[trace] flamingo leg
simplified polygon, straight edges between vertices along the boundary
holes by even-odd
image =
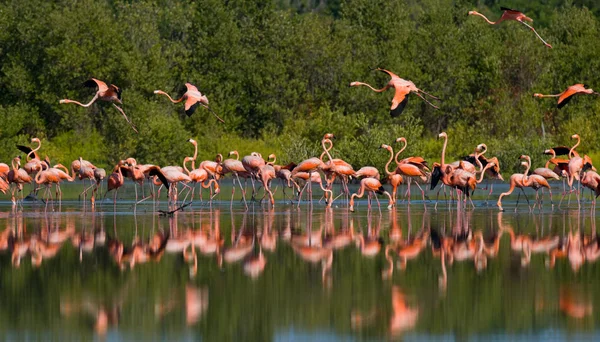
[[[547,47],[552,48],[552,46],[545,41],[537,32],[533,27],[526,23],[521,20],[517,20],[521,23],[526,26],[534,32],[535,34]]]
[[[124,112],[120,107],[113,103],[112,105],[122,114],[127,122],[136,133],[139,133],[137,129],[129,119]]]

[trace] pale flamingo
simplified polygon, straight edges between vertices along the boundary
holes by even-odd
[[[224,160],[221,164],[222,168],[222,174],[225,174],[231,172],[235,177],[233,182],[231,202],[230,201],[231,206],[233,202],[233,198],[235,191],[235,181],[237,180],[239,186],[242,193],[242,196],[246,210],[248,207],[246,201],[245,194],[245,190],[241,184],[240,177],[247,179],[251,177],[251,175],[244,167],[241,161],[239,161],[239,155],[238,151],[234,150],[235,151],[230,151],[229,155],[235,155],[236,159],[229,158]]]
[[[104,82],[94,78],[92,78],[85,82],[84,86],[92,88],[98,88],[95,95],[89,103],[83,104],[77,101],[68,99],[64,99],[60,100],[61,104],[73,103],[83,107],[88,107],[92,105],[96,100],[111,102],[114,107],[122,114],[127,122],[132,128],[136,133],[139,133],[137,129],[129,119],[124,112],[123,109],[116,105],[115,102],[121,104],[122,104],[121,97],[122,90],[120,88],[113,84],[108,85]]]
[[[421,192],[423,201],[425,200],[424,192],[417,180],[427,181],[427,172],[429,169],[427,166],[427,162],[421,157],[408,157],[401,160],[398,160],[399,155],[407,148],[407,140],[403,137],[398,137],[395,142],[403,142],[404,144],[402,148],[396,153],[395,160],[397,164],[396,173],[406,177],[408,181],[407,184],[407,190],[406,195],[410,204],[410,192],[411,182],[413,178],[416,178],[415,183]]]
[[[390,153],[390,158],[385,166],[385,171],[388,176],[389,183],[392,187],[392,194],[393,202],[396,203],[397,193],[397,187],[403,183],[403,177],[396,170],[393,172],[389,171],[389,165],[392,161],[394,156],[392,147],[383,143],[380,148],[387,149]]]
[[[538,174],[534,174],[528,175],[531,165],[531,158],[527,155],[521,155],[520,159],[527,159],[527,168],[524,173],[525,177],[524,175],[523,186],[530,187],[536,191],[536,202],[541,211],[541,201],[538,196],[538,190],[541,188],[547,188],[549,192],[551,202],[553,208],[552,198],[552,194],[550,186],[548,182],[544,176]],[[556,174],[556,180],[558,177]]]
[[[167,96],[172,103],[178,103],[185,100],[184,106],[186,115],[191,116],[195,111],[198,105],[200,105],[208,109],[219,121],[224,122],[209,106],[209,102],[206,95],[201,94],[197,87],[189,83],[185,83],[187,90],[180,99],[176,100],[172,98],[165,92],[161,90],[155,90],[153,93]]]
[[[23,184],[32,182],[32,178],[24,169],[20,168],[20,163],[21,159],[20,156],[13,158],[11,165],[13,169],[8,172],[7,179],[9,184],[13,184],[15,185],[11,193],[11,200],[14,206],[17,202],[15,199],[15,191],[22,191],[23,187]],[[22,194],[21,203],[23,199],[23,192]]]
[[[350,86],[366,86],[376,92],[382,92],[390,88],[395,88],[395,93],[390,110],[391,117],[396,117],[400,115],[404,109],[408,101],[408,96],[411,92],[418,96],[434,108],[438,109],[440,108],[434,105],[423,97],[422,93],[434,99],[439,100],[439,98],[427,93],[420,89],[411,81],[403,79],[388,70],[377,68],[376,71],[381,71],[389,75],[391,79],[386,86],[380,89],[376,89],[368,84],[361,82],[354,82],[350,83]]]
[[[575,84],[570,86],[562,92],[558,94],[544,94],[536,93],[532,96],[539,98],[554,97],[558,97],[558,101],[557,106],[559,109],[563,107],[572,99],[574,95],[581,94],[587,94],[600,95],[600,93],[596,92],[592,89],[587,87],[587,85],[583,84]]]
[[[218,183],[215,179],[208,180],[208,174],[205,169],[199,168],[195,169],[194,161],[192,157],[187,157],[184,159],[183,166],[185,171],[188,175],[193,183],[192,187],[191,198],[193,202],[195,188],[195,184],[200,184],[202,188],[206,189],[210,188],[211,192],[210,201],[220,192],[220,189]],[[192,163],[192,171],[188,170],[186,165],[190,160]],[[212,187],[210,187],[214,185],[215,190],[213,195]],[[202,194],[200,189],[200,197],[202,200]]]
[[[529,201],[526,195],[523,190],[524,186],[525,188],[524,181],[526,175],[521,173],[516,173],[510,176],[510,187],[508,191],[503,193],[499,196],[497,204],[500,210],[500,211],[504,211],[503,207],[501,202],[503,197],[509,195],[514,191],[515,187],[520,188],[523,193],[529,205]],[[528,166],[527,162],[522,162],[521,165],[526,167]],[[520,192],[517,201],[517,207],[520,196]],[[516,206],[515,209],[516,212]]]
[[[524,22],[525,21],[533,22],[533,19],[529,18],[524,14],[522,12],[504,7],[500,7],[503,13],[500,19],[495,22],[490,21],[487,17],[480,13],[475,11],[469,11],[468,14],[471,15],[476,15],[484,18],[489,25],[495,25],[508,20],[514,20],[521,23],[526,26],[534,32],[539,39],[543,42],[546,47],[552,48],[552,46],[545,41],[537,32],[532,26]]]

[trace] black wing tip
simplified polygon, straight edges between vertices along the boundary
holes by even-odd
[[[191,116],[196,110],[199,105],[199,102],[197,102],[193,105],[187,110],[185,112],[188,117],[192,117]]]
[[[376,192],[381,195],[384,194],[385,190],[383,187],[384,186],[380,186]]]
[[[503,11],[509,11],[522,12],[514,9],[513,9],[501,6],[500,9]]]
[[[392,110],[390,110],[390,115],[393,117],[397,117],[401,115],[405,108],[407,103],[408,103],[408,95],[406,95],[403,101],[398,104],[397,107]]]
[[[91,78],[87,80],[82,84],[86,87],[94,88],[98,86],[96,82],[92,79]]]

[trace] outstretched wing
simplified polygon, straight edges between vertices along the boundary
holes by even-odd
[[[390,115],[393,117],[398,117],[403,111],[405,107],[408,102],[408,98],[409,97],[404,94],[399,93],[399,89],[396,89],[396,94],[393,99],[392,101],[392,105],[390,109]]]
[[[31,153],[32,149],[30,147],[21,145],[16,145],[17,149],[18,149],[27,155],[30,153]]]
[[[199,104],[199,102],[197,99],[188,96],[185,103],[185,112],[188,117],[192,115],[195,111]]]
[[[117,95],[117,98],[120,100],[122,100],[122,90],[120,88],[113,84],[111,84],[110,87]]]
[[[571,148],[566,146],[558,146],[552,148],[557,156],[564,155],[568,155]]]
[[[506,11],[516,13],[522,13],[521,11],[512,9],[505,7],[501,7],[499,8],[503,11]]]
[[[107,84],[104,82],[94,78],[91,78],[91,79],[84,82],[84,86],[88,87],[95,88],[97,87],[100,92],[104,92],[109,89],[108,88]]]
[[[169,183],[165,176],[164,175],[158,167],[154,167],[148,172],[149,176],[157,176],[161,181],[166,188],[169,188]]]

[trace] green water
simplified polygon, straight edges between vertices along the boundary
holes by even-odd
[[[231,210],[226,192],[212,205],[197,203],[170,217],[159,216],[151,203],[133,207],[132,201],[121,200],[116,204],[99,205],[94,209],[75,200],[64,201],[61,206],[26,203],[15,211],[7,200],[0,204],[0,230],[13,229],[16,244],[33,240],[65,239],[51,246],[59,250],[34,266],[31,251],[24,252],[17,267],[10,242],[0,253],[0,335],[3,339],[64,340],[106,339],[111,340],[205,340],[209,341],[449,339],[587,339],[598,338],[600,266],[589,259],[575,271],[567,258],[557,258],[554,267],[546,266],[550,258],[547,252],[532,253],[529,263],[523,262],[524,252],[511,250],[510,228],[518,235],[527,234],[535,241],[557,235],[565,246],[569,232],[584,234],[586,246],[595,243],[595,217],[589,209],[590,201],[584,203],[585,210],[549,208],[531,213],[524,204],[516,213],[514,195],[505,201],[505,214],[477,199],[473,210],[457,211],[455,205],[442,202],[435,211],[432,203],[399,204],[398,209],[367,212],[366,201],[359,202],[356,213],[349,213],[342,202],[329,211],[321,204],[295,206],[278,201],[274,211],[255,203],[247,210],[236,200]],[[497,256],[485,256],[485,268],[476,269],[474,259],[446,261],[447,280],[444,286],[441,258],[433,253],[430,238],[417,256],[407,261],[405,270],[397,252],[434,230],[446,236],[482,233],[487,242],[502,229]],[[197,272],[192,276],[193,261],[185,260],[181,251],[165,251],[161,258],[133,265],[127,261],[119,265],[107,246],[116,239],[128,248],[134,240],[145,243],[158,232],[168,232],[174,242],[190,231],[224,242],[213,252],[205,241],[196,244]],[[261,254],[267,262],[252,277],[245,267]],[[322,252],[313,262],[306,261],[300,252],[303,245]],[[361,245],[359,237],[380,244],[371,257]],[[394,272],[390,277],[385,247],[390,246]],[[349,237],[332,246],[335,237]],[[235,248],[242,250],[232,262]],[[64,190],[76,194],[75,188]]]

